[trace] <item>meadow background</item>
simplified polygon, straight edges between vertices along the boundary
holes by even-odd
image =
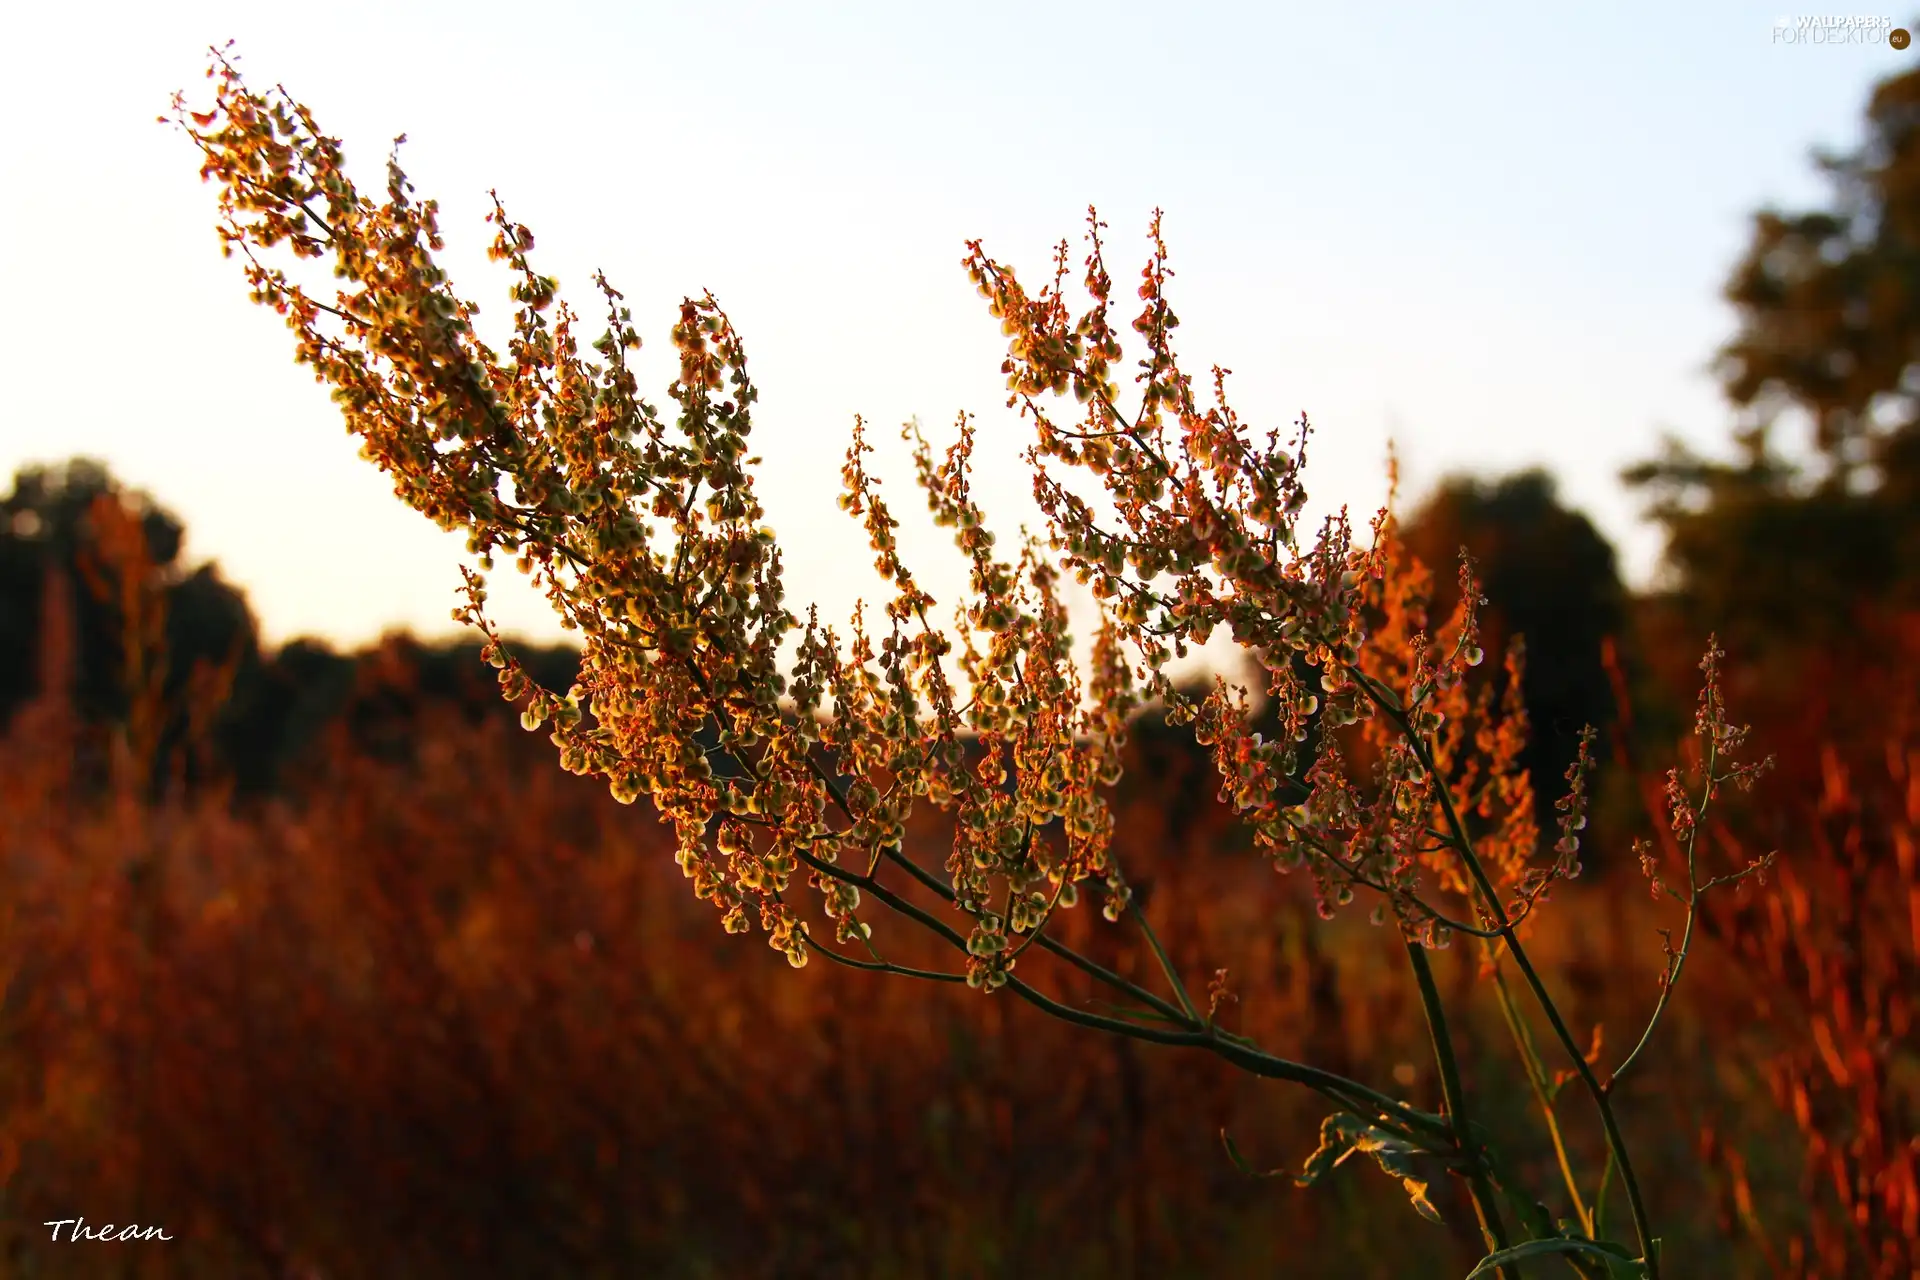
[[[473,644],[396,631],[371,644],[274,637],[250,603],[253,584],[197,559],[167,495],[123,483],[107,461],[50,455],[16,473],[0,513],[0,1255],[18,1276],[1415,1276],[1464,1274],[1479,1251],[1466,1201],[1438,1188],[1446,1228],[1419,1220],[1389,1179],[1353,1166],[1311,1190],[1240,1174],[1221,1149],[1222,1127],[1262,1167],[1299,1165],[1322,1113],[1309,1095],[1240,1077],[1210,1060],[1080,1032],[1006,999],[784,961],[755,937],[728,937],[687,890],[661,827],[556,767],[545,737],[522,733]],[[1875,86],[1862,145],[1809,210],[1760,217],[1726,276],[1736,319],[1718,381],[1732,429],[1713,451],[1655,454],[1622,484],[1663,549],[1658,575],[1623,575],[1616,546],[1543,469],[1451,476],[1408,496],[1407,539],[1441,573],[1464,543],[1484,575],[1491,651],[1524,633],[1536,789],[1549,806],[1583,724],[1599,725],[1604,770],[1588,875],[1557,897],[1534,945],[1573,1021],[1619,1052],[1655,1000],[1668,910],[1650,895],[1628,846],[1653,837],[1661,773],[1682,756],[1707,633],[1723,638],[1732,711],[1779,767],[1707,831],[1711,858],[1780,852],[1767,885],[1713,903],[1694,964],[1623,1110],[1676,1275],[1920,1276],[1920,473],[1920,72]],[[1436,1100],[1420,1015],[1397,975],[1395,941],[1357,920],[1319,921],[1303,883],[1276,877],[1229,820],[1205,755],[1150,715],[1137,726],[1117,806],[1119,853],[1161,938],[1192,982],[1227,967],[1239,996],[1227,1024],[1299,1058]],[[1436,957],[1466,1042],[1507,1035],[1464,947]],[[50,1245],[42,1222],[164,1225],[168,1245]],[[1142,960],[1082,911],[1065,920],[1068,938],[1131,977]],[[574,653],[557,643],[522,651],[549,688],[571,683]],[[1599,1137],[1571,1107],[1572,1140],[1596,1169]],[[1466,1083],[1479,1096],[1525,1091],[1481,1067]],[[909,835],[938,861],[947,836],[927,819]]]

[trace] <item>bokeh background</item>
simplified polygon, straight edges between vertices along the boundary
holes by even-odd
[[[1009,534],[1028,515],[1017,421],[1000,410],[998,334],[957,269],[965,238],[1035,272],[1096,201],[1118,267],[1153,206],[1167,209],[1184,353],[1230,366],[1248,417],[1317,422],[1308,475],[1317,511],[1379,503],[1389,436],[1401,447],[1406,537],[1441,575],[1464,544],[1481,564],[1495,642],[1524,634],[1535,790],[1550,804],[1584,724],[1603,731],[1591,874],[1557,899],[1536,943],[1578,1026],[1626,1038],[1656,997],[1665,911],[1626,851],[1655,821],[1660,774],[1683,755],[1706,635],[1723,638],[1732,706],[1779,768],[1707,832],[1712,859],[1780,851],[1766,889],[1720,900],[1652,1058],[1623,1101],[1677,1275],[1920,1275],[1920,726],[1920,67],[1885,43],[1814,39],[1808,20],[1732,4],[1551,19],[1517,8],[1381,21],[1286,7],[869,9],[343,6],[325,11],[35,9],[6,49],[0,254],[16,303],[0,312],[0,461],[14,476],[0,508],[0,1256],[18,1276],[1412,1276],[1465,1274],[1475,1245],[1464,1200],[1430,1226],[1376,1170],[1351,1168],[1315,1189],[1243,1176],[1220,1148],[1222,1127],[1262,1166],[1298,1165],[1320,1120],[1312,1099],[1181,1055],[1076,1031],[1002,999],[786,962],[752,937],[729,939],[687,891],[660,827],[557,768],[447,621],[461,548],[396,502],[216,250],[191,148],[153,119],[230,34],[252,79],[285,82],[370,167],[400,131],[415,180],[446,203],[457,281],[488,299],[480,217],[489,186],[540,233],[544,267],[576,287],[603,266],[664,337],[680,295],[712,287],[743,329],[760,383],[766,500],[795,567],[789,591],[843,617],[870,583],[860,530],[829,504],[850,422],[981,414],[984,502]],[[1438,1092],[1389,940],[1358,922],[1321,923],[1304,892],[1249,853],[1191,740],[1147,717],[1118,797],[1121,857],[1182,970],[1235,974],[1237,1029],[1424,1099]],[[544,683],[565,690],[576,660],[536,599],[502,588],[502,615]],[[1466,957],[1440,963],[1468,1042],[1506,1037]],[[168,1244],[51,1245],[44,1221],[164,1225]],[[910,521],[901,543],[937,597],[956,596],[959,559]],[[1142,958],[1084,917],[1074,938],[1127,974]],[[1572,1141],[1594,1169],[1599,1137],[1573,1116]],[[1481,1064],[1470,1088],[1522,1091]],[[1217,647],[1190,674],[1238,673]]]

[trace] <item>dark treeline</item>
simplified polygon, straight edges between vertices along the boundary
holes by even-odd
[[[0,723],[29,700],[41,683],[40,636],[51,576],[72,585],[66,596],[77,623],[74,704],[102,735],[128,720],[132,700],[126,654],[129,627],[118,567],[95,526],[102,497],[134,515],[148,551],[130,570],[162,626],[148,663],[157,703],[164,707],[163,746],[183,742],[195,671],[225,687],[223,704],[207,736],[214,755],[189,771],[232,778],[243,795],[278,791],[327,725],[341,724],[360,746],[400,751],[425,704],[455,705],[473,717],[507,710],[477,640],[429,643],[398,634],[353,654],[308,637],[266,652],[242,591],[209,565],[182,564],[183,523],[150,495],[127,488],[97,461],[78,460],[23,469],[0,507]],[[1515,633],[1528,637],[1526,696],[1537,739],[1529,762],[1544,813],[1573,754],[1582,725],[1609,723],[1612,696],[1601,658],[1603,639],[1621,635],[1628,614],[1611,547],[1584,517],[1560,504],[1551,478],[1535,471],[1496,482],[1451,481],[1414,514],[1406,531],[1411,547],[1437,569],[1435,612],[1442,621],[1459,595],[1450,565],[1465,545],[1485,579],[1489,651],[1499,653]],[[1208,767],[1188,734],[1141,726],[1157,772],[1192,773],[1195,803],[1205,803]],[[566,646],[519,646],[515,650],[546,687],[565,691],[577,676],[577,652]]]
[[[20,470],[0,512],[0,725],[32,698],[45,679],[41,640],[49,598],[61,599],[73,617],[73,670],[68,678],[73,704],[98,744],[128,722],[142,690],[129,678],[128,647],[138,642],[128,613],[144,607],[160,621],[144,665],[148,695],[160,710],[162,754],[186,742],[198,682],[221,686],[216,720],[204,735],[213,755],[182,762],[189,777],[229,777],[243,795],[282,791],[296,763],[331,724],[346,727],[357,745],[380,751],[403,751],[425,705],[452,705],[475,717],[505,708],[476,640],[431,645],[397,633],[360,652],[342,653],[320,639],[302,638],[267,652],[243,592],[209,563],[190,568],[181,562],[183,523],[150,495],[122,485],[105,466],[88,458]],[[578,652],[564,646],[518,646],[522,660],[549,688],[566,689],[577,675]],[[101,519],[119,520],[100,500],[133,515],[146,549],[130,553],[102,535]],[[132,608],[122,585],[135,578]]]
[[[1404,519],[1405,542],[1433,570],[1435,624],[1458,603],[1457,560],[1464,547],[1482,580],[1484,648],[1499,655],[1516,636],[1525,640],[1524,696],[1534,736],[1526,760],[1544,825],[1586,725],[1598,729],[1600,758],[1670,739],[1686,713],[1687,672],[1663,665],[1664,655],[1695,652],[1709,630],[1718,630],[1736,660],[1793,682],[1794,655],[1873,641],[1875,616],[1893,616],[1913,595],[1915,579],[1913,541],[1920,465],[1910,429],[1844,490],[1814,482],[1763,449],[1761,432],[1746,435],[1748,457],[1737,465],[1710,463],[1676,452],[1636,469],[1628,479],[1655,491],[1652,513],[1670,531],[1672,581],[1653,593],[1634,596],[1620,582],[1614,549],[1584,515],[1562,503],[1552,477],[1537,469],[1496,479],[1451,477]],[[71,694],[102,762],[113,734],[128,724],[143,679],[158,713],[159,754],[181,756],[201,685],[218,685],[217,710],[198,754],[177,761],[181,778],[229,778],[242,796],[280,792],[330,725],[375,753],[404,753],[426,706],[457,707],[465,716],[510,715],[476,639],[430,643],[397,633],[354,653],[308,637],[266,651],[243,593],[211,564],[185,565],[183,522],[149,494],[125,487],[98,461],[77,460],[22,469],[0,505],[0,725],[30,700],[43,681],[43,615],[54,590],[75,618]],[[1138,748],[1155,774],[1188,780],[1177,790],[1202,807],[1218,782],[1190,735],[1147,719],[1138,728]],[[549,689],[566,690],[578,675],[578,651],[564,645],[515,646],[523,662]],[[102,499],[130,517],[144,543],[144,556],[120,549],[98,529]],[[149,610],[158,625],[138,677],[129,666],[130,608]],[[1639,743],[1615,742],[1621,675],[1627,677]],[[134,606],[122,588],[127,577],[138,579]],[[1797,582],[1819,586],[1793,596]]]

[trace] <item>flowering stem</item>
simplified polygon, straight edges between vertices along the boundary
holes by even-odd
[[[1511,925],[1500,910],[1498,894],[1476,854],[1452,800],[1450,788],[1443,783],[1436,788],[1446,816],[1468,870],[1494,919],[1499,922],[1502,938],[1599,1113],[1609,1150],[1618,1168],[1649,1280],[1660,1280],[1657,1249],[1642,1195],[1608,1092],[1601,1085]],[[1426,741],[1413,734],[1415,746],[1428,770],[1439,777]]]
[[[1647,1273],[1646,1280],[1661,1280],[1656,1246],[1639,1184],[1608,1094],[1595,1075],[1500,904],[1499,895],[1478,856],[1429,745],[1395,697],[1371,677],[1356,671],[1355,677],[1378,707],[1393,719],[1431,778],[1456,848],[1488,914],[1495,923],[1502,941],[1514,960],[1599,1113],[1609,1150],[1618,1168]]]
[[[1067,962],[1101,983],[1147,1006],[1173,1022],[1184,1025],[1186,1021],[1183,1011],[1147,990],[1047,935],[1041,934],[1034,938],[1035,944]],[[896,847],[889,846],[882,854],[885,860],[907,871],[910,876],[951,904],[958,900],[953,890]]]
[[[1423,1133],[1437,1137],[1450,1131],[1447,1122],[1336,1074],[1268,1054],[1238,1041],[1225,1039],[1174,1012],[1175,1029],[1150,1026],[1077,1009],[1053,999],[1019,978],[1010,977],[1007,988],[1024,1000],[1055,1017],[1071,1023],[1153,1043],[1205,1049],[1254,1075],[1301,1084],[1344,1106],[1371,1116],[1387,1116],[1409,1135]],[[967,940],[942,921],[872,879],[802,854],[805,863],[823,874],[857,886],[893,910],[941,936],[949,944],[964,952]]]
[[[1688,881],[1687,912],[1680,947],[1669,958],[1663,978],[1661,991],[1647,1024],[1637,1042],[1606,1083],[1606,1090],[1613,1091],[1647,1046],[1669,1003],[1689,953],[1698,915],[1698,906],[1703,890],[1698,880],[1697,849],[1699,822],[1711,804],[1714,792],[1714,770],[1718,762],[1718,739],[1709,737],[1701,803],[1688,826],[1685,850],[1685,861]]]
[[[1301,1084],[1346,1107],[1375,1116],[1389,1116],[1409,1133],[1446,1134],[1448,1123],[1342,1076],[1264,1053],[1236,1039],[1225,1039],[1203,1025],[1197,1014],[1190,1015],[1064,945],[1042,935],[1039,944],[1101,982],[1140,1001],[1168,1019],[1179,1030],[1163,1029],[1079,1010],[1055,1000],[1020,979],[1009,976],[1008,989],[1045,1012],[1072,1023],[1154,1043],[1206,1049],[1252,1074]],[[967,940],[943,921],[879,883],[875,877],[850,871],[801,851],[800,860],[818,873],[851,884],[965,952]],[[956,900],[955,892],[893,845],[884,850],[884,859],[908,871],[919,882],[950,903]],[[838,808],[851,816],[845,796],[826,770],[812,766],[824,780]]]

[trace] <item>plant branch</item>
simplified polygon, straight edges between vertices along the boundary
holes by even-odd
[[[1496,1195],[1486,1174],[1486,1161],[1471,1138],[1469,1114],[1442,999],[1435,984],[1425,948],[1412,938],[1404,939],[1405,950],[1414,973],[1429,1031],[1451,1128],[1453,1146],[1464,1161],[1472,1199],[1489,1252],[1498,1252],[1510,1247]],[[1499,1268],[1503,1280],[1520,1280],[1521,1271],[1517,1264],[1508,1263]]]
[[[1649,1280],[1660,1280],[1657,1246],[1639,1184],[1607,1090],[1601,1085],[1499,903],[1498,892],[1477,855],[1425,736],[1416,730],[1394,696],[1375,680],[1356,671],[1355,675],[1378,706],[1395,721],[1436,784],[1435,789],[1461,858],[1490,918],[1498,923],[1501,938],[1598,1111],[1609,1149],[1617,1165]]]
[[[1553,1145],[1558,1165],[1570,1196],[1575,1215],[1587,1236],[1596,1238],[1596,1222],[1584,1203],[1554,1107],[1553,1092],[1532,1035],[1506,981],[1496,950],[1490,945],[1487,949],[1492,965],[1492,976],[1503,1014],[1526,1068],[1530,1085],[1540,1106],[1544,1122]]]

